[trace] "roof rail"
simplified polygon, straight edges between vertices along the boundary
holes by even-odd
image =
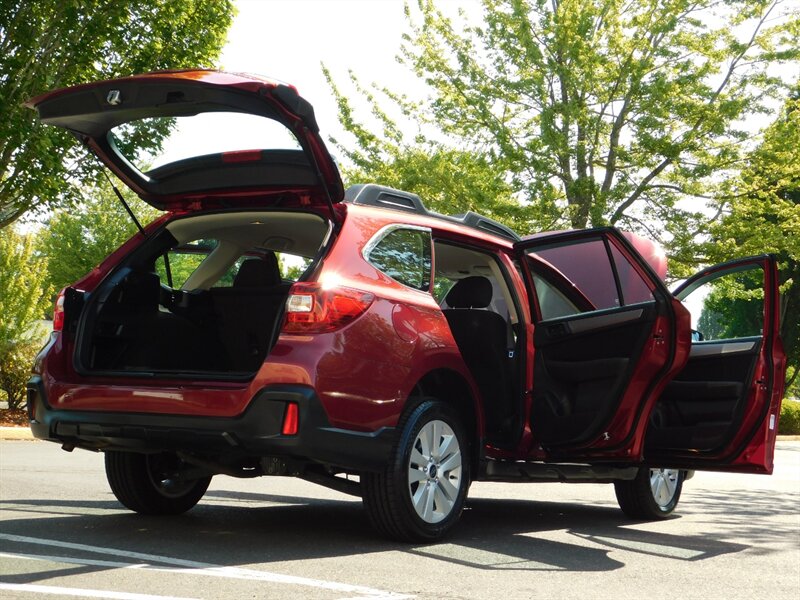
[[[451,216],[441,214],[427,209],[419,196],[412,193],[375,184],[357,184],[349,187],[345,192],[344,201],[353,204],[372,206],[401,210],[457,223],[487,233],[513,241],[520,241],[520,236],[510,228],[490,218],[471,211]]]

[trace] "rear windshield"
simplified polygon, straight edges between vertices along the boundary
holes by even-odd
[[[208,258],[220,243],[216,240],[202,239],[170,249],[156,260],[156,272],[162,285],[177,289],[185,288],[191,277],[202,281],[206,279],[202,272]],[[288,253],[274,252],[281,279],[285,282],[295,282],[311,263],[311,258],[303,257]],[[232,287],[242,263],[246,260],[261,259],[267,251],[260,249],[251,249],[241,255],[221,273],[211,278],[208,284],[215,288]]]
[[[205,156],[222,154],[226,162],[246,161],[253,156],[246,151],[273,150],[297,150],[301,148],[295,137],[285,126],[271,119],[246,113],[222,112],[206,112],[192,116],[166,117],[153,117],[125,123],[110,130],[109,139],[121,155],[142,173],[164,166]],[[154,151],[145,151],[141,149],[143,139],[153,140],[163,138],[159,148]]]

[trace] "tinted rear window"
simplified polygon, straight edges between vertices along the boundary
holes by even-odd
[[[119,153],[140,171],[144,172],[177,162],[210,155],[226,154],[229,161],[248,160],[247,151],[264,150],[299,150],[301,146],[286,127],[274,120],[250,114],[233,112],[207,112],[192,116],[147,118],[117,126],[109,132],[110,141],[114,143]],[[158,150],[151,152],[143,152],[140,146],[144,136],[159,137],[158,133],[166,136]]]

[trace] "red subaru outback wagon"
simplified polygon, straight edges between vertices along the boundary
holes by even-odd
[[[104,451],[108,482],[122,505],[144,514],[177,514],[199,502],[213,476],[295,476],[362,497],[370,521],[381,533],[402,540],[433,540],[445,534],[458,521],[471,481],[613,482],[622,511],[635,519],[660,519],[675,510],[685,477],[697,469],[771,473],[785,362],[780,339],[776,263],[771,256],[752,257],[705,270],[670,294],[662,281],[667,265],[651,243],[612,228],[546,233],[525,238],[474,212],[449,217],[428,211],[416,195],[375,185],[344,186],[320,135],[312,108],[292,87],[257,77],[208,70],[153,73],[59,90],[30,100],[43,122],[69,129],[141,198],[166,212],[57,297],[52,339],[39,355],[27,391],[32,433],[64,447]],[[137,150],[137,140],[149,133],[164,137],[159,156]],[[739,318],[726,317],[733,302]]]

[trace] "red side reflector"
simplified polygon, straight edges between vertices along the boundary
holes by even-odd
[[[222,163],[228,163],[257,162],[261,160],[262,156],[262,150],[242,150],[240,151],[231,151],[222,153]]]
[[[286,406],[282,428],[281,435],[296,435],[298,431],[299,421],[299,413],[298,404],[294,402],[289,402]]]

